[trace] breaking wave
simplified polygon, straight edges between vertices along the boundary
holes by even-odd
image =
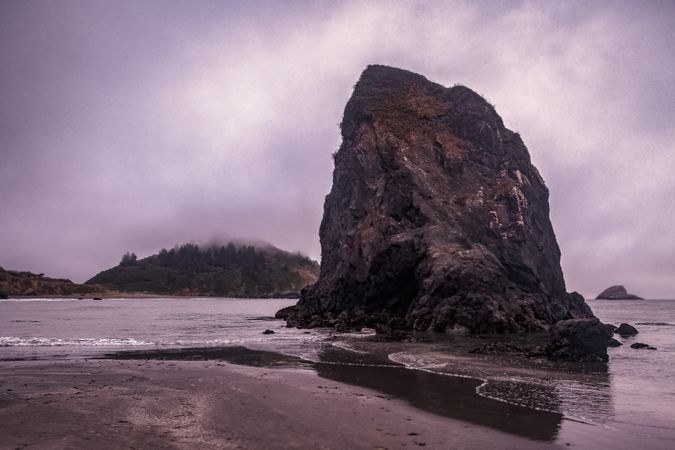
[[[257,337],[226,339],[180,339],[169,341],[160,342],[146,341],[134,338],[78,338],[68,339],[48,337],[26,337],[0,336],[0,347],[53,347],[70,346],[91,347],[104,346],[108,347],[123,346],[156,346],[160,347],[175,346],[181,347],[200,346],[237,345],[246,344],[266,343],[273,340],[273,338]],[[305,338],[308,343],[318,339],[318,337],[310,336]]]
[[[0,337],[0,347],[30,347],[53,346],[128,346],[153,345],[153,343],[143,341],[132,338],[88,338],[66,339],[43,337]]]

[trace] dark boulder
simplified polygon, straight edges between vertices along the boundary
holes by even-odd
[[[549,217],[548,191],[519,135],[506,128],[492,105],[464,85],[446,88],[411,72],[384,66],[369,66],[362,74],[345,109],[341,125],[342,143],[334,158],[333,186],[325,201],[320,233],[322,261],[318,283],[303,290],[296,308],[287,308],[278,314],[292,326],[338,326],[345,330],[365,326],[443,332],[502,333],[543,330],[560,320],[594,317],[581,295],[567,293],[560,264],[560,253]]]
[[[273,330],[267,329],[261,333],[265,335],[275,334],[275,332]]]
[[[638,330],[632,326],[626,323],[621,323],[619,327],[614,330],[614,333],[618,334],[623,337],[632,336],[638,334]]]
[[[642,343],[633,343],[630,347],[634,349],[643,349],[656,350],[656,348],[648,344]]]
[[[577,319],[560,321],[551,327],[549,331],[550,341],[546,351],[548,357],[555,360],[560,360],[582,362],[608,362],[607,348],[611,335],[603,324],[596,318],[592,319]]]
[[[614,338],[610,338],[608,342],[608,347],[618,347],[623,345],[621,342]]]
[[[625,288],[625,287],[621,285],[613,286],[606,289],[596,297],[596,299],[617,300],[643,300],[643,298],[633,294],[629,294]]]

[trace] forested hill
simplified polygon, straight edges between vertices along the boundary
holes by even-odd
[[[302,288],[315,282],[319,272],[319,264],[302,255],[287,252],[269,245],[240,245],[230,243],[226,245],[202,247],[194,244],[184,244],[169,250],[163,249],[157,254],[139,260],[134,253],[126,253],[118,266],[101,272],[86,282],[88,284],[99,284],[119,291],[175,295],[193,295],[243,297],[297,296]]]

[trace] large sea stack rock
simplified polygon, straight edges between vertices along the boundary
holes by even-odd
[[[643,300],[643,298],[633,294],[629,294],[624,286],[620,285],[615,285],[617,286],[612,286],[606,289],[596,297],[596,299],[617,300]]]
[[[347,105],[341,127],[343,142],[335,157],[332,191],[326,198],[320,232],[322,261],[319,282],[303,290],[298,304],[277,314],[293,326],[368,326],[422,330],[497,333],[540,330],[560,320],[594,317],[581,295],[566,293],[557,242],[549,219],[548,192],[519,135],[507,129],[493,107],[479,95],[462,85],[446,88],[411,72],[384,66],[369,66],[362,74]]]

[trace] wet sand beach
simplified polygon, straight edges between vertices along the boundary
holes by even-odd
[[[389,448],[544,448],[550,445],[425,412],[376,391],[324,379],[307,370],[248,367],[213,361],[82,360],[53,362],[37,361],[3,362],[1,366],[0,403],[0,447],[48,449],[71,448],[221,448],[280,449],[290,448],[361,449]]]
[[[53,299],[0,302],[0,449],[31,448],[329,448],[568,448],[657,449],[672,448],[672,332],[669,302],[648,302],[651,309],[637,314],[628,303],[607,316],[611,323],[620,323],[630,317],[639,318],[640,338],[660,349],[645,353],[630,348],[631,338],[622,347],[611,349],[610,364],[588,367],[552,363],[535,358],[472,354],[469,350],[485,343],[483,338],[428,337],[413,343],[383,341],[369,333],[335,334],[323,329],[301,330],[285,327],[270,315],[288,301],[215,299],[145,299],[93,302]]]

